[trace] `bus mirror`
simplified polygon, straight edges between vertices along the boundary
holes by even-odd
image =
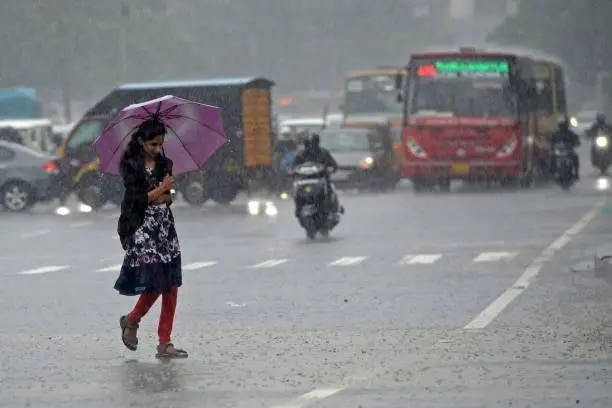
[[[401,71],[395,74],[395,86],[396,90],[400,90],[402,88],[403,78]]]
[[[396,99],[397,103],[402,103],[403,101],[403,97],[401,93],[399,93],[396,95]]]

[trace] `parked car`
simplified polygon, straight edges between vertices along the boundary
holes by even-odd
[[[59,173],[59,169],[53,157],[18,144],[4,141],[0,141],[0,205],[9,211],[16,212],[25,211],[36,203],[53,199],[55,195],[53,186]]]

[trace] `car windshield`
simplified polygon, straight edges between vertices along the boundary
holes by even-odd
[[[323,132],[320,134],[321,146],[332,152],[355,152],[370,151],[370,145],[368,135],[364,133],[354,132]]]
[[[72,133],[69,135],[69,139],[67,141],[67,148],[70,150],[79,150],[90,147],[93,142],[103,131],[105,124],[104,120],[88,120],[79,123]]]

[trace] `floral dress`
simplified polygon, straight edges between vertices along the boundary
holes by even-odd
[[[166,292],[173,286],[182,286],[181,252],[177,234],[170,208],[165,204],[150,204],[145,211],[144,222],[133,235],[128,244],[121,270],[114,287],[121,294],[130,296],[153,292],[160,293]],[[147,174],[148,190],[155,188],[158,184],[153,174],[153,169],[146,168]]]

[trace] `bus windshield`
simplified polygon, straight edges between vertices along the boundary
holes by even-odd
[[[411,86],[411,97],[409,101],[409,113],[415,115],[453,116],[462,117],[494,117],[513,118],[518,115],[517,98],[516,94],[510,90],[509,72],[500,68],[504,64],[498,65],[492,62],[440,62],[436,63],[427,63],[416,67],[417,71]]]
[[[356,115],[385,114],[400,115],[402,111],[402,105],[396,101],[397,93],[395,89],[395,74],[379,74],[375,75],[354,77],[347,79],[345,89],[344,116]]]

